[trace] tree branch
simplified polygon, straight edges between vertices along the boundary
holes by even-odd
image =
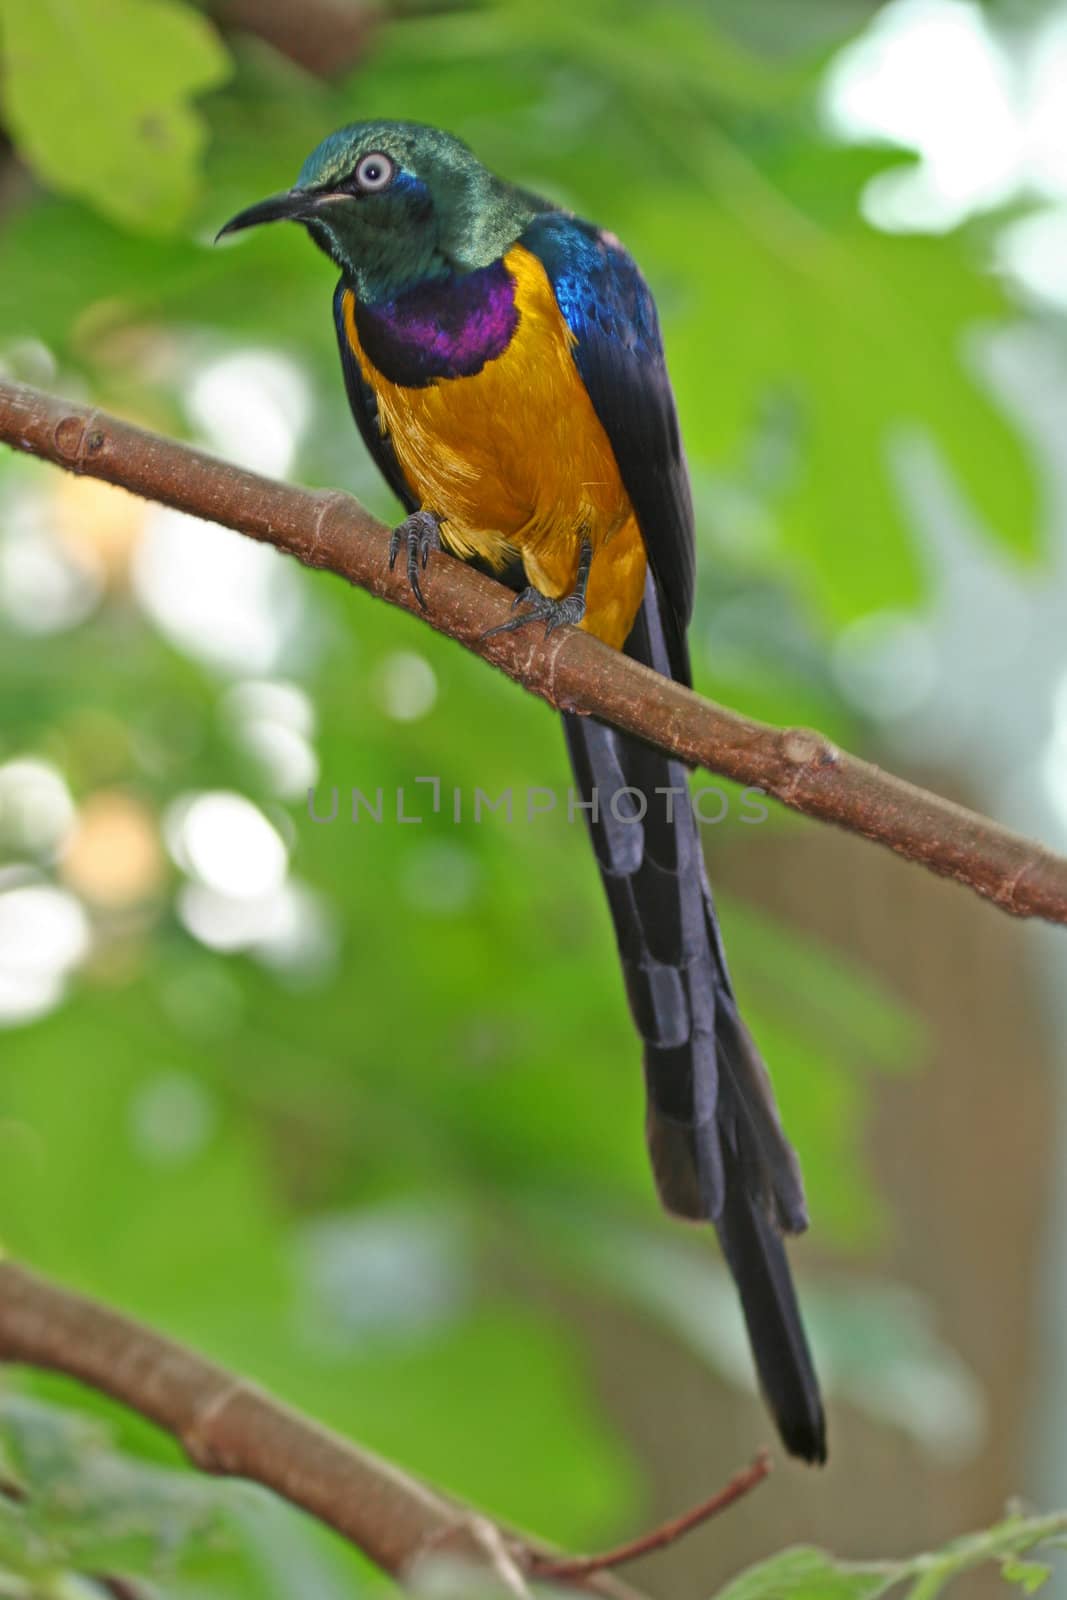
[[[485,640],[485,629],[507,618],[511,593],[460,562],[436,557],[430,571],[427,620],[558,709],[595,715],[694,765],[760,789],[795,810],[862,835],[941,875],[955,879],[1013,915],[1067,923],[1067,860],[1009,830],[843,752],[816,731],[774,728],[714,704],[610,649],[580,629],[562,628],[545,641],[537,628]],[[325,568],[381,598],[421,615],[402,568],[388,572],[384,525],[341,492],[314,492],[270,480],[105,415],[20,385],[0,382],[0,439],[76,473],[88,474],[274,545],[312,567]]]
[[[397,1467],[295,1412],[260,1389],[119,1313],[50,1282],[13,1261],[0,1261],[0,1361],[63,1373],[125,1404],[159,1426],[181,1445],[192,1464],[207,1473],[256,1481],[341,1534],[388,1574],[403,1579],[430,1560],[444,1556],[478,1566],[496,1577],[504,1593],[530,1598],[527,1579],[562,1559],[543,1545],[520,1536],[434,1490]],[[642,1600],[638,1594],[605,1574],[576,1575],[573,1587],[614,1600]]]
[[[593,1556],[560,1560],[536,1558],[534,1571],[542,1578],[571,1582],[613,1569],[672,1544],[694,1529],[721,1514],[750,1493],[766,1479],[771,1469],[771,1460],[767,1450],[762,1450],[750,1464],[736,1473],[726,1485],[713,1496],[687,1512],[616,1548]]]

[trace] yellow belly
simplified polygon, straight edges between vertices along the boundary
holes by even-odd
[[[380,419],[410,485],[422,504],[443,518],[443,541],[460,557],[480,556],[499,568],[519,554],[529,581],[544,593],[557,598],[574,588],[582,538],[590,540],[593,550],[584,628],[620,648],[641,604],[645,577],[645,548],[611,448],[579,375],[571,353],[573,341],[541,262],[519,245],[503,258],[516,283],[517,330],[508,348],[473,377],[442,378],[420,389],[391,384],[362,351],[355,324],[353,296],[347,292],[342,303],[346,333],[364,376],[376,394]]]

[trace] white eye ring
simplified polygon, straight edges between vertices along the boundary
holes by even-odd
[[[377,192],[386,188],[394,178],[396,170],[395,164],[389,156],[383,152],[371,152],[364,155],[357,164],[354,175],[358,187],[365,192]]]

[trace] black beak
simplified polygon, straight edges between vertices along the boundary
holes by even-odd
[[[280,220],[302,221],[312,216],[324,200],[332,199],[333,195],[298,190],[294,189],[268,198],[241,211],[227,222],[216,235],[216,242],[224,236],[255,226]]]

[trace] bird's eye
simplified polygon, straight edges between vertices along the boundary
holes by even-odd
[[[389,156],[382,152],[372,152],[362,156],[355,169],[355,178],[358,188],[364,192],[377,192],[387,187],[395,175],[395,164]]]

